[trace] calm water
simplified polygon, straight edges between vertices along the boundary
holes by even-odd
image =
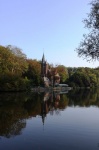
[[[99,90],[81,90],[75,91],[73,90],[63,94],[61,93],[34,93],[16,93],[18,94],[10,93],[4,93],[0,94],[0,150],[98,150],[99,148]]]

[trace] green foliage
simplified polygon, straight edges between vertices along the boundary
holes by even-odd
[[[77,87],[95,87],[99,86],[99,70],[97,69],[86,68],[82,67],[84,68],[75,68],[77,69],[73,71],[75,72],[70,73],[69,79],[67,81],[70,86]]]
[[[6,48],[2,46],[0,46],[0,74],[10,72],[12,72],[14,64],[14,57],[12,53]]]
[[[23,54],[21,50],[19,48],[11,46],[3,47],[5,46],[0,46],[0,91],[25,91],[30,89],[32,85],[33,86],[36,86],[43,85],[43,83],[41,77],[41,65],[40,61],[29,59],[27,59],[25,54]],[[99,87],[99,67],[94,69],[90,68],[78,67],[80,68],[71,68],[73,67],[66,68],[65,66],[61,65],[58,66],[54,68],[53,66],[51,69],[52,76],[55,76],[55,81],[58,77],[61,83],[68,83],[69,86],[76,87]],[[59,76],[56,75],[59,74]]]
[[[30,89],[30,81],[26,78],[22,78],[16,75],[10,74],[6,74],[4,75],[0,75],[0,91],[25,91]]]
[[[84,37],[84,38],[77,49],[76,50],[78,54],[78,56],[85,57],[88,61],[93,60],[97,60],[95,59],[99,60],[99,0],[95,0],[90,3],[91,7],[90,12],[88,15],[87,19],[84,19],[85,27],[89,29],[89,33],[86,35],[87,34],[83,35]]]
[[[0,47],[0,72],[2,73],[6,73],[10,72],[15,74],[22,75],[22,73],[24,73],[27,69],[28,66],[25,58],[17,56],[13,53],[12,52],[9,48],[1,46]]]
[[[29,59],[27,60],[28,66],[28,68],[27,73],[26,71],[24,75],[28,77],[27,78],[31,80],[32,86],[34,84],[35,85],[39,85],[41,82],[41,66],[40,62],[39,62],[36,60]]]
[[[23,78],[22,77],[23,73],[27,70],[28,65],[25,58],[17,56],[7,47],[0,46],[0,91],[18,91],[22,90],[20,91],[26,90],[26,88],[28,88],[29,81],[27,80],[29,79]]]
[[[58,65],[60,66],[56,66],[58,67],[56,68],[58,73],[59,73],[60,77],[60,82],[62,83],[66,82],[66,80],[68,77],[68,71],[66,67],[62,65]]]

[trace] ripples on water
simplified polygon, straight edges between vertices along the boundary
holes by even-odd
[[[99,91],[81,90],[76,91],[72,90],[65,94],[60,94],[59,92],[53,93],[18,93],[16,94],[12,93],[0,94],[0,150],[61,150],[99,150]]]

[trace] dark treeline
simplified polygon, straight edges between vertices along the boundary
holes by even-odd
[[[39,61],[35,60],[33,60],[27,59],[26,55],[22,52],[22,50],[18,48],[13,46],[9,46],[5,47],[4,46],[0,46],[0,91],[22,91],[29,90],[32,84],[33,86],[33,84],[37,85],[41,83],[40,74],[41,66]]]
[[[43,85],[43,83],[41,77],[41,62],[40,60],[32,59],[27,59],[26,55],[23,53],[21,49],[11,45],[4,47],[5,46],[0,46],[0,91],[23,91],[30,90],[31,87],[36,86]],[[67,83],[70,85],[68,86],[77,87],[95,87],[99,86],[99,67],[94,69],[90,68],[79,67],[79,68],[70,67],[66,67],[62,65],[59,65],[55,67],[54,66],[49,64],[50,68],[54,69],[58,69],[57,70],[61,78],[61,83]]]

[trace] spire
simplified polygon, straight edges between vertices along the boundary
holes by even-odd
[[[44,64],[45,62],[45,57],[43,52],[42,61]]]

